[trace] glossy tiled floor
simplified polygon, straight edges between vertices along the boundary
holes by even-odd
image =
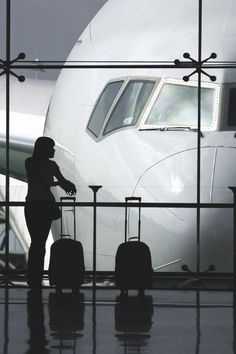
[[[132,353],[139,354],[189,354],[193,353],[216,354],[229,354],[234,353],[234,321],[233,296],[231,292],[202,292],[198,294],[194,291],[166,291],[162,290],[148,291],[144,300],[138,299],[134,291],[127,300],[121,300],[118,296],[120,292],[113,290],[96,290],[96,301],[91,290],[83,290],[80,296],[65,292],[61,295],[50,289],[44,288],[42,294],[32,294],[26,289],[11,289],[7,290],[0,288],[0,354],[72,354],[76,353],[87,354],[126,354]]]

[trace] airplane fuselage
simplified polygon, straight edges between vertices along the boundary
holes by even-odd
[[[196,78],[188,83],[182,81],[187,69],[105,69],[62,69],[48,112],[44,134],[56,140],[56,158],[65,176],[75,182],[78,189],[78,201],[92,200],[92,193],[88,185],[95,184],[104,186],[98,194],[98,200],[120,202],[127,196],[141,196],[144,202],[196,203],[197,199],[197,118]],[[138,1],[135,13],[128,10],[134,5],[131,0],[124,3],[126,10],[121,20],[110,15],[118,9],[115,1],[109,1],[86,30],[70,54],[68,61],[99,60],[158,60],[162,52],[162,58],[174,60],[187,51],[196,53],[197,42],[193,41],[197,24],[184,22],[185,14],[178,12],[167,12],[168,4],[152,0],[149,7]],[[235,124],[230,117],[229,108],[236,81],[235,70],[216,71],[217,80],[214,85],[204,76],[202,87],[201,171],[200,182],[201,202],[212,203],[230,203],[234,198],[228,187],[235,184],[236,140],[234,134]],[[142,211],[142,238],[151,248],[154,270],[180,271],[183,264],[187,264],[191,269],[196,270],[196,209],[170,208],[146,209]],[[222,209],[203,209],[201,213],[200,235],[201,243],[201,270],[205,270],[210,264],[214,264],[217,272],[232,272],[233,219],[232,210]],[[116,208],[98,209],[98,237],[97,266],[99,270],[113,270],[115,254],[118,246],[124,239],[124,210]],[[87,208],[79,208],[77,212],[78,228],[78,239],[82,240],[85,250],[87,270],[92,268],[92,211]],[[210,50],[228,59],[232,56],[228,36],[225,42],[219,25],[219,43],[215,43],[212,49],[205,44],[212,42],[212,34],[205,26],[205,32],[209,37],[209,42],[204,42],[203,55],[209,55]],[[171,27],[179,28],[179,34],[173,33],[174,39],[168,35],[170,28],[166,29],[163,17],[158,21],[152,16],[155,9],[167,15]],[[129,219],[130,233],[135,232],[135,216]],[[182,0],[188,14],[193,3]],[[189,34],[183,42],[181,35],[185,25]],[[134,102],[134,95],[136,100],[133,116],[127,112]],[[143,31],[142,22],[148,21],[148,31]],[[220,20],[223,15],[218,12],[210,15]],[[59,236],[59,228],[54,224],[54,236]],[[70,223],[68,217],[64,224],[70,233]],[[122,107],[126,107],[126,114],[122,117]],[[112,28],[112,36],[108,35],[108,28]],[[146,43],[142,51],[139,43]],[[112,96],[109,104],[104,100]],[[59,198],[60,192],[59,188],[55,193]],[[132,86],[136,86],[130,94]],[[135,95],[139,89],[139,97]]]

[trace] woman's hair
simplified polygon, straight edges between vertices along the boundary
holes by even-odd
[[[34,146],[33,155],[31,155],[35,158],[48,158],[48,152],[55,144],[54,140],[52,138],[41,136],[43,137],[39,137],[35,142]]]

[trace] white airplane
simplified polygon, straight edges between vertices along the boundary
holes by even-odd
[[[50,102],[43,133],[56,141],[56,159],[64,174],[77,185],[79,202],[92,200],[92,193],[87,185],[95,184],[104,186],[98,193],[98,201],[122,202],[126,196],[141,196],[143,202],[197,202],[197,77],[193,76],[187,83],[182,77],[191,73],[194,69],[110,68],[94,69],[62,69]],[[91,22],[73,48],[68,58],[68,62],[127,61],[132,63],[162,61],[174,63],[175,58],[182,60],[184,52],[188,52],[192,58],[198,59],[198,2],[194,0],[163,1],[157,0],[140,1],[134,0],[109,0]],[[212,203],[231,203],[234,197],[228,187],[236,184],[236,173],[235,104],[236,74],[235,69],[206,70],[212,75],[216,75],[217,81],[212,83],[207,76],[202,75],[201,170],[201,202]],[[192,271],[196,270],[196,209],[150,209],[144,208],[142,212],[142,240],[148,244],[151,250],[154,270],[180,271],[182,265],[187,264]],[[201,214],[201,264],[201,272],[213,264],[217,272],[232,272],[233,226],[233,210],[221,209],[202,209]],[[231,1],[216,0],[203,3],[203,30],[202,59],[208,58],[213,51],[220,62],[236,60],[233,41],[236,30],[236,3]],[[113,270],[116,250],[124,238],[124,211],[120,208],[102,208],[98,210],[97,249],[97,270]],[[80,207],[77,211],[78,237],[82,242],[85,249],[86,269],[92,269],[92,210]],[[18,155],[18,164],[14,166],[14,153],[11,175],[25,179],[24,162],[25,156],[22,152],[22,159]],[[72,232],[72,224],[68,213],[64,220],[66,232]],[[135,215],[129,218],[131,237],[135,232]],[[59,235],[59,222],[55,222],[52,233],[56,239]],[[62,192],[58,189],[55,193],[58,199]]]

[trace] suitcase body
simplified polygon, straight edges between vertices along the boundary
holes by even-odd
[[[125,210],[125,242],[119,245],[116,255],[115,266],[115,279],[117,287],[121,289],[121,291],[126,291],[129,289],[134,289],[143,290],[146,288],[152,288],[152,280],[153,272],[152,267],[151,254],[148,246],[144,242],[140,241],[141,208],[139,206],[139,217],[138,236],[136,237],[127,238],[127,214],[128,204]],[[126,203],[130,200],[135,200],[141,202],[141,198],[132,197],[130,198],[126,198]]]
[[[144,243],[140,241],[129,241],[121,244],[118,248],[116,256],[116,268],[115,270],[116,284],[121,290],[136,289],[142,290],[140,289],[150,288],[152,285],[152,268],[150,251],[148,246]]]
[[[69,235],[62,235],[62,220],[61,223],[61,238],[53,243],[50,250],[49,277],[50,285],[54,285],[60,289],[65,288],[78,289],[84,281],[85,266],[84,265],[84,255],[83,248],[81,242],[75,240],[76,232],[75,205],[72,210],[74,218],[74,239],[66,238]],[[61,201],[66,200],[76,200],[72,197],[67,197],[65,198],[61,198]]]

